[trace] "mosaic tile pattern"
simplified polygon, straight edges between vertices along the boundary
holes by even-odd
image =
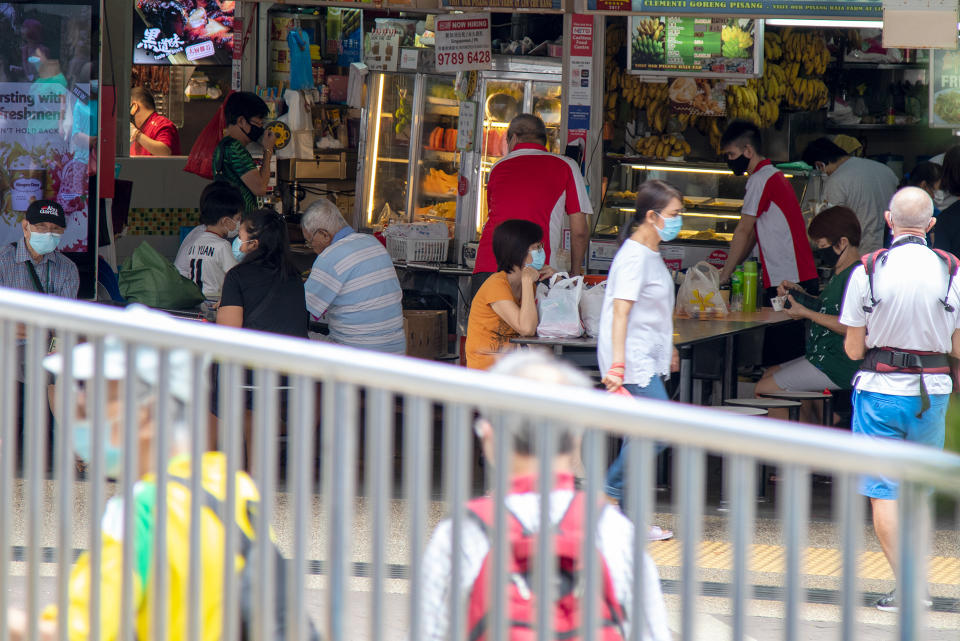
[[[199,222],[199,210],[195,208],[132,208],[129,213],[127,227],[127,233],[131,235],[178,235],[182,226],[193,227]]]

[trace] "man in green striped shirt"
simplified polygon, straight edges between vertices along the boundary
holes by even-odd
[[[264,121],[269,111],[263,100],[251,92],[238,92],[229,96],[224,107],[224,113],[227,125],[225,136],[218,144],[214,151],[212,162],[215,179],[227,181],[237,187],[243,198],[245,212],[252,212],[259,207],[258,198],[267,195],[269,188],[270,166],[275,144],[275,133],[264,129]],[[263,148],[263,160],[259,169],[246,147],[250,142],[259,142]]]

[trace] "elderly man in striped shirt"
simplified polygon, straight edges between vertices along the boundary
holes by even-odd
[[[402,293],[391,258],[382,244],[371,235],[358,233],[349,226],[336,206],[328,200],[321,199],[308,207],[301,220],[301,225],[306,242],[318,255],[305,286],[307,308],[316,318],[325,314],[329,324],[329,339],[334,342],[359,348],[391,353],[405,354],[405,340],[401,302]]]

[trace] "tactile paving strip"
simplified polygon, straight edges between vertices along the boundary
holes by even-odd
[[[806,548],[803,573],[808,575],[838,577],[842,575],[841,552],[834,548]],[[785,573],[784,548],[780,546],[755,544],[751,546],[749,570],[754,572]],[[702,541],[698,557],[698,567],[706,569],[732,570],[733,550],[730,542]],[[931,583],[948,584],[960,584],[960,558],[935,556],[928,559],[928,579]],[[883,553],[876,551],[865,551],[860,554],[859,577],[866,579],[894,580],[894,575]],[[678,539],[650,544],[647,549],[657,566],[681,566],[681,543]]]

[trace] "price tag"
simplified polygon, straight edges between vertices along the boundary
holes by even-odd
[[[436,18],[436,35],[435,46],[437,71],[450,72],[492,69],[492,60],[490,26],[490,15],[485,13],[476,14],[454,14]]]

